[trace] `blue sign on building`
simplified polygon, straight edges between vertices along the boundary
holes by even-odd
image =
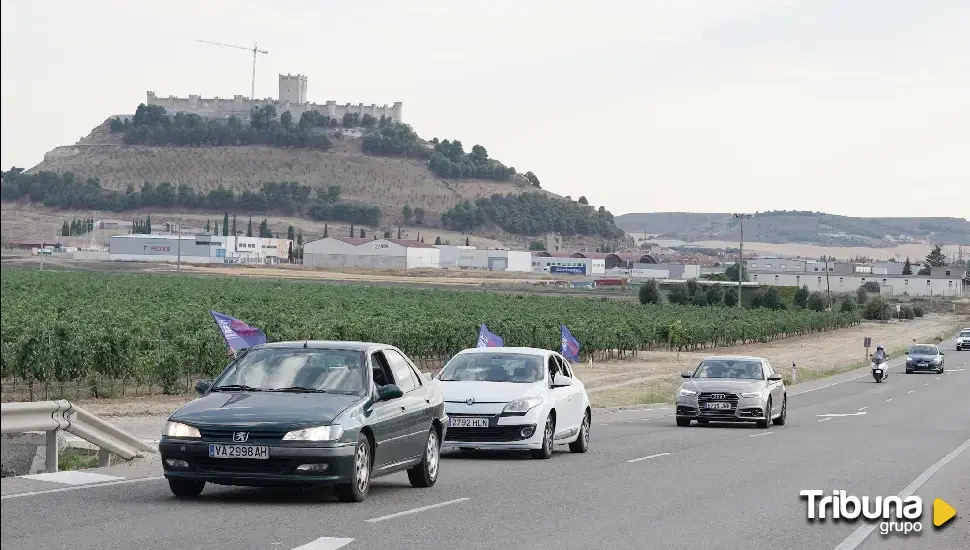
[[[574,266],[562,266],[550,265],[549,267],[550,273],[560,273],[573,274],[586,275],[586,265]]]

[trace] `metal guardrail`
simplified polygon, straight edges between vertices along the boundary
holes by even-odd
[[[58,444],[57,431],[63,430],[91,443],[99,448],[99,466],[110,466],[110,455],[114,454],[124,459],[129,460],[157,450],[148,444],[111,424],[104,421],[66,400],[7,403],[0,404],[0,433],[21,433],[35,431],[42,431],[46,433],[46,468],[48,472],[58,472]]]

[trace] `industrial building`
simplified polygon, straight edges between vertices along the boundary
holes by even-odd
[[[109,242],[108,259],[112,261],[137,261],[178,262],[207,264],[212,263],[276,264],[287,260],[291,242],[287,239],[213,235],[139,234],[110,236]]]
[[[457,266],[461,269],[500,271],[532,272],[532,253],[528,251],[521,251],[490,249],[477,249],[462,247],[458,252]]]
[[[906,295],[919,297],[932,296],[961,297],[970,294],[970,289],[966,288],[964,281],[968,270],[957,267],[932,268],[930,275],[898,275],[863,273],[846,273],[830,272],[826,275],[823,268],[821,273],[754,273],[750,275],[751,281],[761,285],[778,286],[806,286],[812,291],[831,291],[835,293],[855,292],[861,286],[869,282],[879,283],[882,294],[890,296]]]
[[[531,258],[532,270],[538,272],[543,272],[555,274],[585,275],[606,274],[606,260],[577,257],[576,254],[540,252]]]
[[[659,264],[643,263],[634,263],[631,272],[631,277],[636,278],[665,279],[670,279],[687,280],[700,278],[701,274],[701,269],[699,265],[664,263]]]
[[[307,267],[352,267],[372,269],[437,269],[441,267],[440,250],[434,246],[413,240],[389,239],[374,239],[343,237],[329,237],[307,243],[303,247],[303,264]]]
[[[455,269],[460,267],[458,263],[459,256],[459,252],[463,250],[474,250],[476,247],[460,245],[433,245],[440,250],[440,266],[444,269]]]

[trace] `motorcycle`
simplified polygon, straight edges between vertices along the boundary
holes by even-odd
[[[872,373],[874,380],[879,384],[889,376],[888,369],[888,357],[883,360],[884,361],[878,362],[874,359],[871,364]]]

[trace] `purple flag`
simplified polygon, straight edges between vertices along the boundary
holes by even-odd
[[[227,315],[210,310],[210,312],[219,327],[228,348],[235,350],[239,350],[266,343],[266,335],[261,331],[239,320]]]
[[[568,329],[561,323],[561,352],[563,356],[572,362],[579,362],[579,355],[580,343],[573,337]]]
[[[480,327],[478,338],[477,347],[503,347],[503,339],[488,330],[484,322]]]

